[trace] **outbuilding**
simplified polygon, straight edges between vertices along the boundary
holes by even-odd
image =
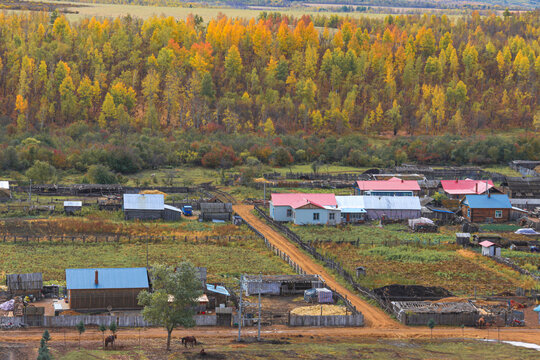
[[[471,222],[507,222],[509,219],[512,206],[507,195],[503,194],[488,194],[490,193],[482,195],[467,195],[461,202],[462,215]]]
[[[317,275],[265,275],[261,276],[257,275],[246,275],[244,278],[244,289],[247,296],[259,294],[259,289],[261,294],[287,296],[297,294],[303,294],[305,290],[315,288],[321,287],[322,283],[320,279]]]
[[[364,196],[336,196],[336,201],[339,209],[341,213],[341,223],[361,223],[365,221],[367,214],[364,203]]]
[[[0,183],[0,202],[10,201],[12,199],[11,194],[9,181],[3,180],[1,180]]]
[[[214,203],[200,203],[200,218],[204,221],[212,221],[216,220],[223,221],[232,221],[232,212],[233,212],[231,203],[223,203],[218,202]]]
[[[64,204],[64,212],[69,215],[73,215],[76,212],[81,210],[82,208],[82,201],[64,201],[63,206]]]
[[[181,209],[168,205],[164,203],[164,194],[123,194],[123,204],[124,216],[126,220],[131,220],[135,219],[142,220],[153,220],[162,219],[170,221],[178,221],[181,217]]]
[[[99,268],[77,269],[66,269],[66,286],[68,294],[68,300],[71,309],[84,310],[104,310],[110,308],[117,310],[121,310],[138,309],[142,307],[138,304],[137,296],[143,290],[149,290],[149,281],[147,268]]]
[[[42,273],[24,273],[20,274],[10,274],[6,275],[6,282],[7,288],[10,293],[15,296],[28,295],[32,295],[36,297],[40,297],[43,287],[43,280]]]
[[[516,199],[540,199],[540,176],[536,176],[534,177],[506,177],[505,181],[501,185],[505,191],[511,198]]]
[[[482,255],[491,257],[495,256],[500,257],[501,255],[501,248],[494,243],[486,240],[478,244],[482,247]]]

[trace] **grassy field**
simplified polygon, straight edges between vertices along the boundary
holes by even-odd
[[[188,259],[197,266],[207,267],[210,281],[226,282],[226,275],[237,275],[243,273],[253,273],[276,274],[291,273],[292,269],[267,249],[262,241],[251,233],[246,226],[239,227],[229,224],[200,223],[192,220],[187,220],[177,223],[115,221],[104,219],[71,218],[40,219],[24,221],[18,220],[2,220],[1,227],[11,233],[42,235],[83,235],[122,235],[119,243],[101,241],[96,243],[90,241],[84,244],[80,241],[72,244],[68,238],[63,244],[56,238],[51,244],[44,238],[40,243],[33,241],[27,243],[0,242],[0,283],[5,280],[5,275],[10,273],[43,272],[44,280],[61,282],[65,279],[64,268],[96,267],[121,267],[146,266],[146,243],[133,238],[130,243],[126,235],[139,236],[169,236],[150,243],[148,247],[149,264],[162,263],[173,265]],[[177,237],[174,241],[172,235]]]
[[[67,14],[66,17],[71,20],[77,20],[86,17],[113,17],[130,15],[134,17],[139,17],[145,19],[154,16],[171,16],[177,19],[185,19],[190,14],[196,14],[201,16],[205,22],[222,14],[232,18],[240,17],[248,19],[257,17],[264,10],[250,9],[237,9],[225,7],[172,7],[113,4],[94,4],[88,3],[86,7],[70,8],[78,12],[78,14]],[[285,14],[299,17],[305,14],[312,15],[320,14],[330,16],[335,14],[341,16],[347,16],[355,18],[361,17],[384,18],[387,14],[380,14],[360,12],[342,13],[344,12],[319,12],[314,9],[304,8],[273,8],[265,11],[270,12],[279,12]]]
[[[317,359],[380,359],[400,358],[413,359],[469,359],[473,358],[486,359],[537,359],[538,351],[505,344],[492,343],[476,341],[465,341],[451,340],[443,341],[395,340],[384,340],[362,339],[362,342],[318,343],[288,343],[287,341],[271,344],[267,342],[262,343],[240,344],[233,343],[216,345],[203,344],[208,358],[215,359]],[[154,359],[162,350],[145,346],[144,349],[115,351],[87,350],[75,350],[67,352],[53,348],[53,355],[60,360],[99,359]],[[188,359],[203,358],[196,355],[196,351],[186,351],[179,349],[173,349],[173,351],[165,355],[167,359]]]
[[[354,273],[356,267],[361,266],[367,268],[367,275],[357,279],[362,285],[372,288],[394,284],[434,286],[441,286],[457,294],[470,295],[476,290],[478,294],[488,294],[500,292],[520,286],[527,288],[536,286],[534,281],[487,258],[479,257],[472,259],[461,256],[456,245],[449,243],[455,240],[455,227],[443,227],[440,233],[432,234],[408,233],[405,225],[397,224],[386,225],[382,228],[372,225],[333,227],[311,226],[299,226],[288,224],[289,228],[306,241],[334,240],[330,242],[314,243],[320,252],[341,262],[345,268]],[[360,240],[360,246],[337,243],[341,241],[355,241]],[[540,254],[535,257],[524,258],[524,261],[532,262],[540,260]]]

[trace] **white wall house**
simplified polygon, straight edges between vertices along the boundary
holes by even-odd
[[[270,217],[276,221],[285,222],[291,221],[299,225],[335,225],[341,222],[340,212],[337,206],[336,200],[334,194],[312,194],[294,193],[292,194],[272,194],[270,204]]]

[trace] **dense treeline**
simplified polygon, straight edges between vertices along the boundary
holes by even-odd
[[[538,113],[540,65],[540,15],[539,11],[504,17],[475,15],[451,21],[444,16],[388,16],[384,21],[375,19],[341,20],[338,31],[317,30],[309,17],[292,20],[273,13],[260,20],[235,20],[221,17],[204,26],[199,17],[191,17],[185,22],[169,18],[154,18],[144,21],[127,18],[98,21],[90,18],[71,24],[62,16],[0,14],[0,88],[1,114],[12,119],[11,133],[66,125],[78,120],[99,124],[100,128],[127,131],[133,128],[223,130],[230,133],[260,131],[270,134],[296,130],[343,133],[356,129],[377,133],[389,131],[413,133],[467,132],[482,128],[530,127]]]

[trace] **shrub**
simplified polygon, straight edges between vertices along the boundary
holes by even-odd
[[[101,165],[91,165],[88,170],[86,177],[90,183],[97,184],[113,184],[117,183],[117,177],[112,173],[108,167]]]

